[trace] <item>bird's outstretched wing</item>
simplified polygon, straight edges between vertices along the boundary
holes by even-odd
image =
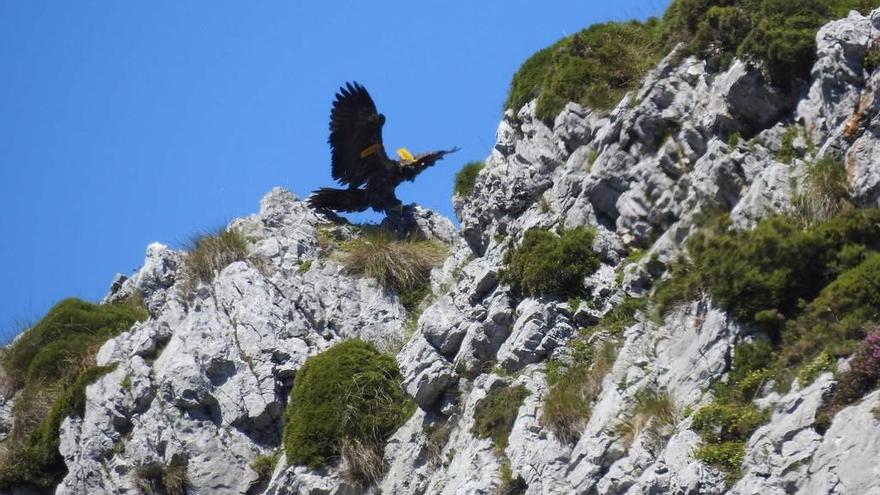
[[[441,150],[417,154],[411,161],[400,160],[399,164],[399,168],[404,179],[412,181],[420,173],[447,155],[459,151],[459,147],[455,147],[449,150]]]
[[[388,159],[382,141],[382,129],[385,119],[383,115],[379,114],[373,101],[366,89],[356,82],[342,87],[336,95],[331,114],[329,143],[332,149],[332,175],[338,182],[355,187],[363,185],[371,174]]]

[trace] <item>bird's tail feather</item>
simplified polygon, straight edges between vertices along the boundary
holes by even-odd
[[[311,207],[317,209],[330,209],[335,211],[352,212],[358,212],[363,211],[369,208],[369,201],[365,190],[359,189],[344,189],[322,188],[316,191],[308,198],[308,202]]]

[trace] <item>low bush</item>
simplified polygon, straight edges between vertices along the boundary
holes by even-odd
[[[338,259],[350,274],[375,278],[383,286],[398,293],[404,306],[412,312],[430,291],[430,273],[432,269],[442,263],[448,255],[448,249],[440,242],[414,238],[398,239],[389,232],[380,229],[368,230],[363,236],[339,244]]]
[[[271,477],[274,471],[280,456],[278,452],[270,452],[270,453],[258,455],[250,464],[250,468],[257,476],[259,481],[268,481]]]
[[[657,63],[666,51],[660,40],[659,24],[657,20],[650,20],[645,23],[636,22],[597,24],[566,38],[536,53],[523,64],[513,78],[505,106],[516,111],[531,100],[537,98],[536,114],[540,119],[551,122],[568,102],[576,102],[596,110],[607,110],[618,104],[625,93],[635,88],[649,69]]]
[[[83,416],[85,407],[85,387],[112,368],[94,366],[94,356],[101,344],[110,338],[130,328],[133,323],[147,317],[145,309],[126,305],[96,305],[75,299],[67,299],[54,306],[43,319],[26,331],[3,351],[2,362],[14,390],[21,390],[13,408],[14,425],[6,442],[6,451],[0,460],[0,488],[15,485],[29,485],[43,488],[55,486],[66,473],[66,468],[58,450],[60,425],[67,416]]]
[[[469,162],[455,175],[454,193],[459,196],[465,197],[470,195],[473,191],[479,173],[485,166],[485,162]]]
[[[795,221],[782,217],[767,218],[751,231],[734,230],[725,222],[696,234],[688,244],[690,260],[673,269],[671,279],[657,288],[658,305],[667,308],[676,301],[686,300],[705,289],[722,306],[743,322],[772,323],[800,313],[803,301],[811,301],[830,282],[857,260],[853,257],[855,246],[861,246],[865,249],[876,249],[880,238],[880,210],[852,210],[803,231]]]
[[[402,378],[394,359],[377,351],[371,344],[358,340],[352,340],[340,343],[321,353],[308,359],[296,375],[285,415],[284,445],[288,463],[319,468],[334,463],[343,453],[343,447],[357,445],[373,449],[380,457],[387,438],[408,419],[414,410],[414,404],[405,394],[401,386]]]
[[[185,293],[191,293],[199,283],[210,284],[218,273],[232,262],[245,260],[247,256],[248,242],[240,232],[234,229],[226,229],[211,233],[201,234],[192,239],[186,249],[187,253],[185,257],[185,282],[184,289]]]
[[[708,59],[723,69],[736,55],[762,68],[772,83],[784,88],[791,88],[809,79],[810,72],[816,56],[816,33],[821,26],[834,19],[845,17],[850,9],[865,13],[880,4],[875,0],[674,0],[663,17],[665,37],[668,44],[682,41],[688,44],[691,51]]]
[[[774,358],[772,346],[767,340],[741,344],[735,348],[730,370],[726,381],[719,381],[713,387],[715,397],[713,401],[697,410],[692,417],[692,429],[699,434],[703,442],[694,452],[694,458],[728,472],[732,477],[738,473],[745,451],[745,443],[756,429],[769,420],[770,413],[759,409],[753,402],[767,381]]]
[[[563,231],[558,235],[543,229],[532,229],[526,232],[520,245],[506,252],[504,258],[505,267],[501,276],[502,280],[510,285],[515,292],[535,297],[548,296],[555,296],[563,298],[572,298],[585,296],[584,279],[596,271],[600,265],[599,256],[592,249],[594,233],[586,228],[581,227]]]
[[[493,389],[481,400],[477,403],[474,414],[474,424],[471,432],[478,438],[491,438],[496,449],[499,453],[504,451],[508,444],[508,438],[524,399],[530,394],[524,386],[509,387],[505,385]]]
[[[740,469],[746,453],[746,445],[744,441],[725,441],[718,443],[713,443],[701,445],[698,449],[694,451],[694,458],[708,465],[714,466],[729,473],[733,478]]]
[[[880,330],[874,329],[862,342],[851,361],[849,370],[840,374],[833,396],[816,413],[816,426],[822,433],[826,430],[834,416],[839,410],[851,404],[880,386]]]

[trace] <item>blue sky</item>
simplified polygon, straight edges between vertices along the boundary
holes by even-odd
[[[466,162],[488,156],[511,76],[530,54],[595,22],[647,17],[661,13],[667,0],[619,0],[615,2],[495,0],[463,1],[303,2],[160,1],[140,2],[94,1],[0,0],[0,261],[0,337],[13,333],[19,324],[37,320],[51,304],[69,295],[95,301],[103,296],[115,272],[129,274],[142,263],[145,246],[154,241],[178,246],[195,232],[222,226],[230,219],[257,211],[259,199],[274,186],[284,186],[304,198],[313,188],[331,185],[327,136],[328,115],[334,92],[344,81],[357,80],[368,88],[387,119],[384,136],[389,152],[402,145],[414,152],[456,146],[462,149],[399,190],[398,196],[453,217],[450,198],[454,173]]]

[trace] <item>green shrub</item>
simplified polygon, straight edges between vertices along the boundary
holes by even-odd
[[[538,98],[536,114],[541,120],[552,121],[568,102],[576,102],[596,110],[606,110],[615,106],[626,92],[635,88],[647,71],[655,65],[665,53],[659,37],[659,24],[655,19],[644,23],[635,22],[598,24],[586,29],[534,54],[522,65],[513,78],[505,106],[516,111],[531,100]]]
[[[497,451],[503,452],[508,444],[508,438],[524,399],[530,394],[524,386],[509,387],[505,385],[493,389],[481,400],[477,403],[474,414],[474,424],[471,432],[479,438],[491,438]]]
[[[3,351],[2,360],[12,391],[21,390],[13,408],[14,426],[6,442],[6,451],[0,461],[0,488],[16,484],[51,487],[58,483],[67,471],[58,451],[59,427],[66,416],[82,416],[85,405],[85,387],[112,368],[94,366],[94,356],[100,346],[108,339],[128,329],[136,321],[146,319],[147,313],[143,308],[120,304],[108,305],[96,305],[75,299],[67,299],[57,304],[36,324],[24,332]]]
[[[726,442],[704,444],[698,447],[694,452],[694,458],[707,464],[729,473],[735,473],[739,471],[745,456],[746,450],[746,444],[742,441],[724,441]]]
[[[864,330],[866,323],[878,320],[877,308],[880,307],[880,288],[877,283],[880,278],[880,252],[871,252],[856,266],[844,272],[831,283],[827,285],[815,299],[809,303],[800,317],[787,323],[783,337],[783,358],[786,366],[794,366],[815,359],[823,353],[828,355],[829,359],[848,356],[854,351],[865,334]]]
[[[768,415],[762,412],[755,406],[749,403],[720,401],[716,400],[700,408],[693,415],[692,429],[701,435],[704,441],[711,443],[717,443],[735,440],[746,441],[756,429],[767,421]]]
[[[801,158],[794,146],[794,143],[799,134],[799,128],[796,126],[788,126],[780,139],[780,148],[775,157],[780,161],[787,164],[791,164],[795,158]]]
[[[740,47],[739,54],[748,60],[757,60],[767,73],[771,81],[780,86],[791,87],[796,82],[808,80],[810,72],[816,56],[816,33],[820,27],[835,17],[825,1],[819,0],[762,0],[760,10],[753,15],[752,28]]]
[[[752,401],[758,396],[770,373],[769,369],[774,363],[775,356],[772,346],[769,342],[761,340],[756,342],[740,344],[735,348],[727,380],[715,383],[713,389],[715,396],[713,401],[697,410],[692,417],[692,429],[700,435],[703,443],[694,453],[695,458],[724,470],[733,476],[738,472],[745,452],[745,443],[756,429],[768,421],[770,417],[770,412],[760,410]]]
[[[699,233],[687,244],[692,261],[673,269],[672,280],[660,285],[657,290],[658,304],[668,306],[671,301],[684,300],[705,288],[718,303],[733,314],[739,321],[766,323],[772,322],[777,314],[782,318],[796,314],[800,311],[801,301],[810,301],[845,268],[853,246],[858,245],[874,248],[880,239],[880,210],[852,210],[812,228],[803,231],[795,221],[782,217],[772,217],[761,222],[755,229],[748,231],[733,230],[726,224]]]
[[[240,232],[234,229],[227,229],[211,233],[201,234],[195,237],[190,241],[185,259],[185,280],[184,289],[185,293],[191,293],[199,283],[210,284],[218,273],[232,262],[245,260],[247,256],[248,242]]]
[[[863,67],[869,74],[874,72],[878,68],[880,68],[880,46],[875,45],[870,48],[866,53],[863,62]]]
[[[781,87],[790,87],[809,79],[810,71],[815,60],[816,48],[815,39],[818,29],[831,20],[843,17],[852,9],[866,13],[880,3],[875,0],[674,0],[665,13],[663,20],[664,38],[668,45],[682,41],[688,43],[690,51],[711,60],[723,69],[736,55],[761,67],[773,83]]]
[[[270,479],[274,471],[280,456],[278,451],[274,451],[272,452],[258,455],[250,464],[251,470],[257,475],[259,480],[265,481]]]
[[[137,321],[146,319],[147,315],[143,309],[127,305],[96,305],[77,299],[66,299],[53,306],[39,322],[24,332],[3,351],[2,358],[3,367],[15,388],[20,388],[27,379],[57,380],[64,377],[68,371],[110,338],[128,329]]]
[[[59,437],[61,424],[66,417],[73,416],[83,417],[85,407],[85,390],[88,385],[113,369],[115,367],[92,367],[81,372],[63,388],[56,388],[55,393],[59,394],[53,401],[48,412],[39,422],[36,428],[29,432],[13,432],[10,448],[6,453],[0,466],[0,487],[7,487],[15,485],[31,485],[44,488],[52,488],[59,483],[67,471],[63,459],[58,450],[60,442]],[[16,418],[15,428],[19,429],[22,424],[33,423],[33,418],[23,418],[21,412],[27,410],[28,404],[17,401],[13,413]],[[21,396],[25,401],[33,400],[35,391],[26,389]]]
[[[580,227],[574,229],[562,231],[559,236],[547,230],[533,229],[526,232],[520,245],[506,252],[504,258],[505,268],[502,273],[502,280],[510,285],[514,291],[534,297],[553,296],[568,298],[585,296],[584,279],[595,271],[600,265],[599,256],[591,249],[594,235],[590,230]]]
[[[414,410],[414,405],[405,395],[401,386],[402,378],[394,358],[379,353],[371,344],[356,339],[338,344],[323,352],[308,359],[296,376],[285,416],[284,445],[288,463],[313,467],[326,466],[339,457],[344,442],[358,441],[381,452],[388,437],[405,422]]]
[[[478,174],[485,166],[485,162],[469,162],[455,175],[454,194],[464,197],[468,196],[473,192]]]
[[[412,313],[419,303],[430,291],[430,273],[432,269],[442,263],[448,255],[448,249],[440,242],[414,238],[399,240],[389,232],[379,229],[368,231],[365,235],[340,244],[338,258],[349,274],[375,278],[381,285],[398,293],[404,306]]]

